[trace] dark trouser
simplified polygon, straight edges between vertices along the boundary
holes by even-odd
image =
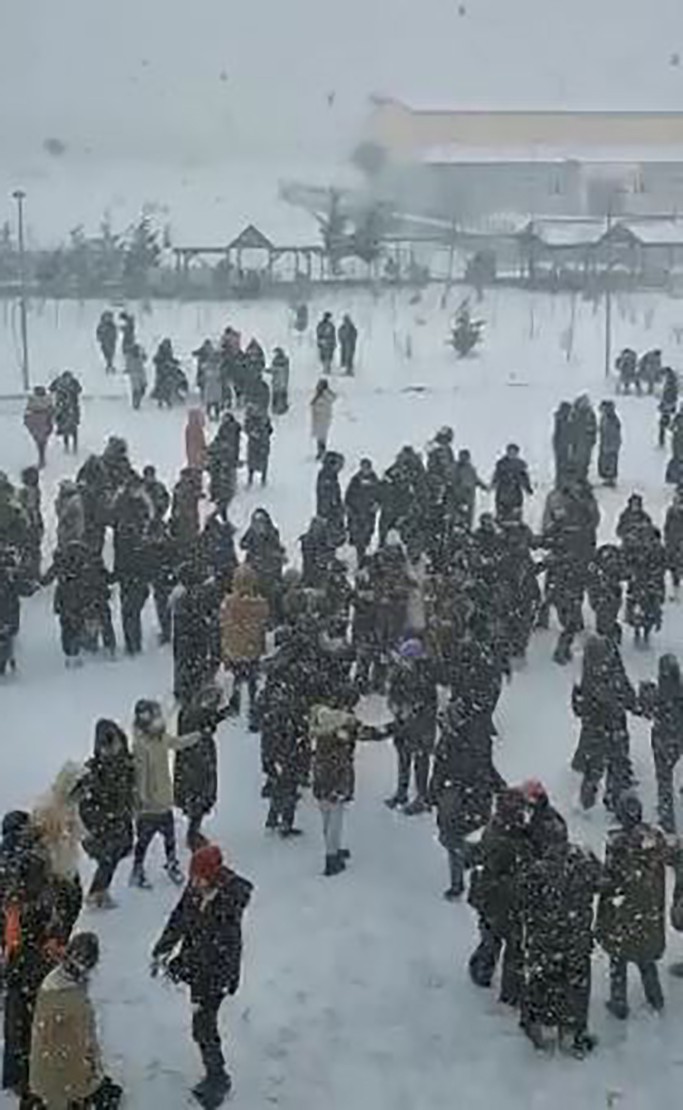
[[[256,705],[259,665],[258,661],[236,661],[231,664],[234,681],[233,689],[229,703],[231,713],[239,714],[241,706],[241,685],[246,682],[249,702],[249,713],[252,717]]]
[[[629,748],[628,735],[625,730],[608,735],[605,745],[587,754],[583,779],[580,791],[581,802],[584,809],[590,809],[595,803],[600,782],[606,770],[604,803],[607,808],[614,810],[618,799],[632,784],[633,779]]]
[[[204,811],[187,814],[188,824],[187,823],[186,844],[190,851],[194,852],[201,844],[201,827],[204,815]]]
[[[288,829],[293,827],[298,796],[298,775],[295,767],[287,767],[276,770],[272,786],[271,803],[267,821],[268,827],[275,827],[281,823],[282,828]]]
[[[121,616],[126,652],[130,654],[136,654],[142,651],[142,635],[141,616],[148,594],[148,587],[146,583],[135,578],[123,578],[120,583]]]
[[[137,836],[134,854],[134,865],[137,870],[142,867],[149,846],[156,833],[163,835],[167,863],[174,863],[177,858],[174,819],[172,809],[159,814],[141,814],[138,818],[136,824],[136,832]]]
[[[623,1009],[627,1009],[628,973],[628,962],[620,957],[610,956],[610,1000],[612,1004]],[[665,1005],[656,962],[651,961],[637,963],[641,977],[643,988],[647,1002],[654,1010],[661,1010]]]
[[[55,919],[53,926],[55,934],[65,945],[70,938],[83,905],[83,891],[80,877],[77,875],[71,878],[54,878],[52,883],[55,914]]]
[[[13,1089],[24,1095],[28,1092],[32,1023],[39,983],[33,981],[29,983],[10,983],[6,991],[4,1007],[4,1045],[2,1086],[5,1090]]]
[[[430,757],[428,752],[415,752],[405,744],[396,744],[398,763],[398,773],[397,794],[400,800],[407,800],[410,785],[411,771],[414,767],[415,784],[417,796],[422,799],[426,799],[430,766]]]
[[[670,414],[664,412],[660,414],[658,443],[660,447],[664,447],[665,443],[666,433],[669,427],[671,418]]]
[[[64,655],[68,658],[73,658],[78,656],[81,650],[84,628],[84,623],[82,614],[69,614],[65,613],[60,615],[61,644]]]
[[[317,445],[316,460],[320,460],[325,456],[326,450],[326,440],[322,439],[317,439]]]
[[[169,606],[170,589],[166,583],[153,583],[152,589],[154,602],[160,631],[160,638],[163,643],[169,643],[171,638],[171,614]]]
[[[221,1077],[225,1071],[225,1063],[220,1036],[218,1029],[218,1013],[224,997],[223,993],[216,993],[193,998],[192,1036],[200,1051],[208,1078]]]
[[[506,935],[496,932],[481,915],[479,919],[480,943],[470,958],[469,964],[470,974],[476,984],[485,987],[490,986],[500,953],[504,945],[500,999],[507,1004],[516,1005],[520,998],[522,978],[521,939],[516,929],[511,929]]]
[[[91,883],[90,892],[91,895],[103,893],[109,890],[116,870],[121,858],[120,856],[110,856],[98,861],[97,867]]]

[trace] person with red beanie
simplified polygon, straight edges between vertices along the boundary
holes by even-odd
[[[229,1093],[232,1080],[226,1069],[218,1026],[218,1013],[225,996],[236,994],[240,981],[242,946],[242,916],[249,902],[253,888],[251,882],[226,867],[219,846],[205,842],[192,856],[189,882],[152,953],[152,975],[156,976],[161,966],[172,980],[186,983],[190,988],[193,1009],[192,1035],[201,1053],[206,1072],[205,1078],[192,1090],[195,1096],[203,1106],[217,1107]]]

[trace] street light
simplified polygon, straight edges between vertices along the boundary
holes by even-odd
[[[26,279],[24,229],[24,202],[26,195],[23,190],[17,189],[11,195],[17,201],[18,215],[19,278],[20,282],[20,319],[22,350],[22,380],[24,392],[28,392],[30,388],[27,317]]]

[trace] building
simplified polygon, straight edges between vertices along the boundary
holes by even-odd
[[[360,144],[372,176],[374,192],[401,210],[450,219],[458,226],[501,227],[508,218],[577,215],[678,213],[683,207],[683,112],[519,111],[414,109],[394,100],[376,98]]]

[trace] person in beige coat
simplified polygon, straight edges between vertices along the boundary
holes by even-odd
[[[93,1008],[88,992],[88,978],[100,959],[98,938],[92,933],[74,934],[66,950],[64,959],[45,979],[38,993],[33,1023],[30,1063],[30,1087],[32,1095],[40,1099],[43,1110],[69,1110],[86,1105],[94,1110],[114,1110],[120,1103],[122,1090],[104,1075]]]
[[[316,442],[317,448],[317,460],[323,459],[327,449],[327,442],[332,421],[334,403],[337,398],[325,378],[321,378],[317,383],[314,395],[310,404],[311,409],[312,435]]]
[[[233,673],[234,684],[229,706],[230,714],[239,715],[241,702],[241,685],[246,682],[248,691],[250,726],[255,725],[254,713],[257,691],[259,662],[266,649],[266,634],[270,613],[268,601],[258,593],[258,576],[252,567],[246,563],[239,566],[234,574],[232,591],[223,599],[220,614],[223,665]]]
[[[174,795],[170,764],[170,753],[190,747],[200,740],[201,733],[197,731],[179,737],[169,734],[158,702],[142,699],[135,706],[132,750],[135,772],[136,840],[131,885],[146,888],[150,887],[144,870],[145,855],[152,840],[158,832],[163,836],[166,856],[165,868],[170,879],[178,886],[184,882],[177,856],[173,811]]]

